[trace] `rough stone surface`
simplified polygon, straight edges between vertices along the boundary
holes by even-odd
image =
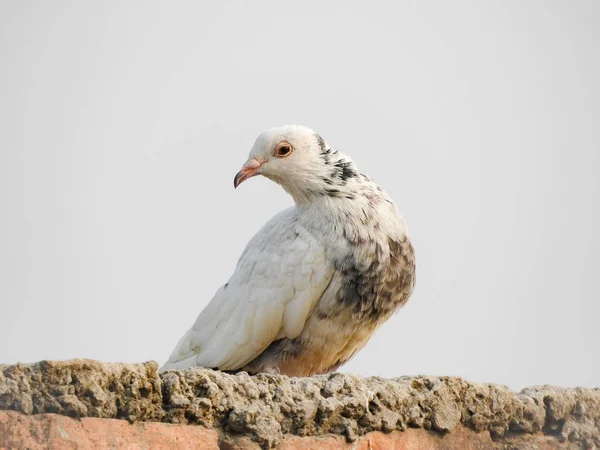
[[[158,372],[158,365],[154,362],[139,364],[103,363],[91,360],[76,359],[68,361],[43,361],[34,364],[0,365],[0,410],[13,410],[28,414],[55,413],[73,417],[95,417],[124,419],[131,421],[161,420],[162,410],[161,382]]]
[[[261,374],[252,377],[244,373],[233,375],[200,368],[179,372],[172,371],[159,375],[156,363],[132,364],[106,364],[88,360],[44,361],[36,364],[0,366],[0,410],[12,410],[27,414],[55,413],[77,418],[90,417],[127,420],[131,422],[150,421],[184,425],[201,425],[218,433],[221,448],[247,448],[239,442],[244,440],[262,448],[285,447],[292,441],[303,437],[334,438],[359,445],[375,432],[387,433],[419,429],[429,438],[441,439],[442,444],[451,435],[471,433],[475,436],[486,436],[500,448],[527,448],[536,439],[537,448],[583,448],[588,449],[600,447],[600,389],[570,389],[545,386],[528,388],[517,394],[499,385],[469,383],[459,378],[421,376],[390,379],[360,377],[337,373],[309,378],[298,378]]]

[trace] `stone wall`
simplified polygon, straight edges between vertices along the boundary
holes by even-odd
[[[419,376],[390,379],[361,377],[337,373],[309,378],[292,378],[263,374],[251,377],[244,373],[232,375],[206,369],[158,374],[156,363],[132,364],[104,363],[88,360],[71,360],[0,366],[0,448],[240,448],[275,448],[454,449],[509,449],[600,448],[600,389],[570,389],[545,386],[528,388],[517,394],[499,385],[469,383],[459,378]]]

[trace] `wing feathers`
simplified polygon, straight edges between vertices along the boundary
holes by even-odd
[[[300,335],[307,318],[325,290],[335,271],[327,259],[323,247],[303,228],[295,223],[292,211],[288,211],[273,218],[250,242],[244,251],[228,284],[220,288],[186,335],[182,338],[168,361],[160,370],[175,368],[181,369],[197,365],[228,370],[240,368],[255,358],[275,340],[282,337],[294,338]]]

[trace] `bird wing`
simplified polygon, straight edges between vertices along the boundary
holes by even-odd
[[[299,336],[309,315],[332,279],[334,267],[327,259],[323,246],[303,227],[294,220],[293,211],[288,210],[276,216],[262,228],[246,247],[229,282],[220,288],[208,305],[200,314],[193,326],[181,340],[162,369],[183,369],[199,365],[224,370],[234,370],[243,366],[258,356],[274,341],[285,337],[292,339]]]

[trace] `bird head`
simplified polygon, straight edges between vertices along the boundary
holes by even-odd
[[[358,172],[353,162],[346,156],[329,148],[320,135],[308,128],[298,125],[289,125],[281,127],[273,128],[261,133],[257,138],[250,152],[248,159],[234,179],[234,188],[244,181],[256,175],[262,175],[281,185],[294,199],[297,203],[306,201],[316,196],[328,195],[332,192],[337,192],[337,188],[346,185],[349,178],[356,176]]]

